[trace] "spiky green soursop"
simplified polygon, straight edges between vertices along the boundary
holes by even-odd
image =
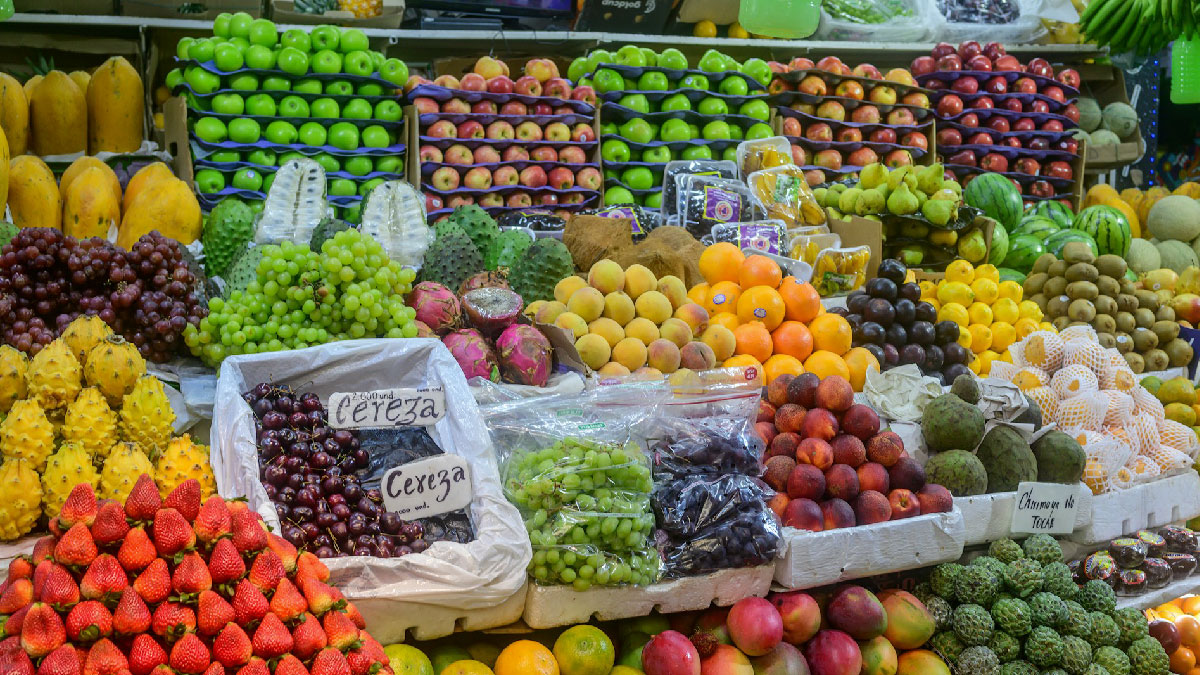
[[[1069,620],[1069,611],[1065,602],[1053,594],[1043,592],[1039,592],[1032,597],[1029,602],[1034,626],[1044,626],[1054,628],[1062,627]]]
[[[972,603],[985,606],[990,605],[1001,586],[1000,575],[987,566],[972,564],[963,569],[958,575],[955,584],[955,596],[960,603]]]
[[[1060,664],[1070,675],[1083,675],[1092,660],[1092,649],[1086,640],[1081,637],[1073,636],[1068,636],[1062,639],[1063,646]]]
[[[1063,646],[1062,638],[1053,629],[1046,626],[1037,626],[1031,632],[1024,645],[1024,655],[1032,663],[1042,668],[1048,668],[1058,665],[1062,656]]]
[[[472,204],[457,207],[447,219],[457,224],[463,229],[480,252],[489,250],[500,233],[496,221],[485,211],[477,205]]]
[[[1094,650],[1104,646],[1115,646],[1119,644],[1121,635],[1120,630],[1115,620],[1110,616],[1102,612],[1089,612],[1090,622],[1090,633],[1086,637]]]
[[[227,197],[216,205],[205,220],[201,239],[205,254],[205,267],[209,276],[224,276],[236,256],[254,236],[254,213],[246,203],[235,197]]]
[[[997,559],[1006,564],[1010,563],[1016,560],[1024,557],[1024,552],[1020,545],[1011,539],[1007,538],[1003,538],[992,542],[989,546],[988,551],[988,555]]]
[[[922,602],[935,620],[935,626],[937,630],[946,630],[950,628],[952,624],[953,608],[950,603],[935,595],[931,595]]]
[[[10,242],[14,236],[18,233],[20,228],[17,228],[14,224],[0,221],[0,247],[2,247]]]
[[[988,646],[996,655],[1001,663],[1005,663],[1015,660],[1020,656],[1021,648],[1021,643],[1013,636],[1003,631],[996,630],[989,641]]]
[[[249,285],[257,280],[257,267],[262,259],[265,246],[254,246],[243,250],[235,257],[224,278],[226,285],[224,296],[228,298],[234,291],[245,291]]]
[[[946,662],[951,663],[957,659],[966,646],[953,631],[942,631],[934,634],[929,641],[929,647],[941,656]]]
[[[1042,564],[1031,558],[1022,558],[1009,563],[1006,567],[1004,576],[1005,586],[1018,597],[1025,598],[1041,590],[1043,582]]]
[[[1023,543],[1023,548],[1026,556],[1035,559],[1044,566],[1056,562],[1062,562],[1063,556],[1061,548],[1057,541],[1051,536],[1039,533],[1028,537]]]
[[[991,609],[991,614],[996,626],[1000,629],[1014,636],[1019,637],[1026,635],[1032,628],[1032,613],[1027,603],[1023,600],[1015,598],[1007,598],[995,601]]]
[[[994,622],[991,616],[985,608],[976,604],[963,604],[955,608],[952,620],[953,630],[965,645],[986,645],[991,638],[994,628]]]
[[[337,219],[325,218],[314,228],[309,247],[311,251],[321,251],[324,243],[328,240],[333,238],[336,233],[344,230],[353,229],[352,225],[343,220]]]
[[[1111,675],[1107,669],[1095,663],[1091,663],[1084,672],[1084,675]]]
[[[443,285],[451,289],[458,289],[464,280],[483,269],[482,255],[463,230],[455,225],[442,228],[443,234],[439,236],[431,243],[426,251],[420,275],[422,281],[432,281]]]
[[[1161,644],[1158,640],[1152,637],[1144,637],[1133,642],[1126,651],[1130,663],[1131,675],[1166,675],[1169,671],[1169,658]]]
[[[1073,600],[1077,595],[1078,587],[1068,566],[1061,562],[1054,562],[1042,567],[1043,577],[1042,590],[1056,595],[1064,600]]]
[[[534,242],[512,268],[508,278],[511,288],[521,296],[527,305],[538,300],[554,300],[553,291],[556,284],[564,278],[574,273],[574,263],[568,250],[562,242],[553,238],[543,238]]]
[[[1108,613],[1115,611],[1116,601],[1115,590],[1103,580],[1093,579],[1084,584],[1077,594],[1076,599],[1087,611],[1098,611]]]
[[[1092,657],[1093,663],[1105,668],[1111,675],[1130,675],[1130,671],[1131,667],[1129,659],[1126,654],[1116,647],[1110,646],[1103,646],[1094,649]]]
[[[1111,616],[1115,621],[1119,631],[1119,645],[1123,647],[1149,635],[1147,620],[1141,611],[1133,607],[1129,607],[1112,612]]]
[[[997,655],[988,648],[983,646],[973,646],[963,650],[954,664],[953,671],[954,675],[999,675],[1000,669],[1000,663]]]
[[[1051,668],[1053,669],[1044,670],[1041,675],[1069,675],[1065,669],[1059,668]]]
[[[1024,660],[1019,660],[1004,664],[1001,668],[1000,675],[1038,675],[1039,671],[1036,667]]]
[[[983,555],[975,558],[969,563],[970,565],[981,566],[988,568],[998,575],[1003,580],[1007,567],[1006,563],[998,559],[988,555]]]
[[[934,593],[946,600],[951,601],[956,600],[955,589],[955,583],[958,576],[965,567],[957,563],[944,563],[935,567],[930,576],[929,583]]]
[[[1091,632],[1092,621],[1089,612],[1078,603],[1073,601],[1065,601],[1068,611],[1068,621],[1062,626],[1061,631],[1064,635],[1070,635],[1087,639]]]
[[[494,271],[501,269],[510,269],[525,253],[528,248],[533,244],[533,240],[528,233],[522,230],[504,230],[495,239],[492,244],[484,254],[484,265],[487,270]]]

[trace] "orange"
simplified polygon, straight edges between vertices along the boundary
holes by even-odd
[[[615,650],[612,642],[604,632],[594,626],[586,625],[579,625],[568,629],[561,634],[554,643],[553,652],[563,675],[608,675],[615,662]]]
[[[1185,646],[1180,646],[1170,656],[1169,666],[1171,672],[1181,674],[1186,673],[1195,667],[1197,659],[1195,654],[1192,650]]]
[[[752,255],[747,257],[741,265],[739,271],[738,282],[744,288],[749,288],[755,286],[767,286],[773,289],[777,288],[782,280],[782,272],[778,264],[763,255]]]
[[[1200,615],[1200,595],[1195,595],[1183,599],[1182,604],[1182,608],[1186,613],[1194,615]]]
[[[745,260],[745,256],[739,248],[732,243],[720,242],[708,246],[701,254],[699,260],[699,271],[709,284],[714,285],[718,282],[723,281],[737,282],[741,265]]]
[[[1195,667],[1186,671],[1185,675],[1200,675],[1200,667]]]
[[[1179,633],[1183,645],[1195,650],[1200,647],[1200,620],[1193,616],[1189,615],[1184,615],[1176,618],[1174,622]]]
[[[798,375],[805,372],[802,362],[798,359],[789,355],[777,353],[771,356],[763,365],[767,382],[771,382],[779,376],[783,374]]]
[[[808,358],[813,349],[813,340],[812,335],[807,326],[799,321],[783,321],[772,333],[773,348],[775,353],[789,355],[801,361]]]
[[[710,317],[709,322],[710,325],[718,325],[723,326],[732,332],[741,323],[736,314],[729,312],[720,312]]]
[[[830,376],[837,375],[850,380],[850,371],[844,359],[836,353],[823,350],[817,350],[804,363],[805,371],[814,373],[823,379]]]
[[[857,347],[849,350],[844,356],[844,360],[850,372],[849,379],[855,391],[862,391],[868,367],[873,366],[877,371],[881,369],[879,362],[873,354],[865,348]]]
[[[773,354],[773,346],[770,334],[762,323],[758,321],[740,324],[734,331],[736,345],[735,354],[744,354],[752,356],[761,363],[767,360]]]
[[[688,290],[687,295],[688,299],[699,305],[704,306],[707,300],[710,287],[709,283],[700,283]]]
[[[790,276],[783,279],[779,285],[778,290],[784,301],[786,309],[785,318],[789,320],[808,322],[820,314],[823,309],[819,295],[811,284],[798,281],[795,277]]]
[[[764,370],[762,363],[750,355],[739,354],[725,360],[721,365],[722,368],[757,368],[757,373],[761,374]]]
[[[785,309],[783,300],[779,293],[772,287],[760,285],[747,288],[738,299],[737,306],[737,314],[740,322],[761,321],[769,331],[774,330],[783,321]]]
[[[703,306],[711,315],[723,312],[736,313],[736,308],[742,292],[742,288],[732,281],[720,281],[710,287],[708,295]]]
[[[815,349],[829,351],[839,355],[844,354],[851,348],[852,340],[852,330],[845,318],[837,314],[827,313],[814,318],[808,325],[813,337]]]
[[[560,675],[559,666],[552,652],[541,644],[530,640],[520,640],[511,644],[500,653],[493,669],[496,675]]]

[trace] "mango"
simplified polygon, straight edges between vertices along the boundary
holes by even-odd
[[[62,206],[58,187],[50,168],[39,158],[32,155],[22,155],[12,159],[9,165],[8,205],[12,215],[13,223],[19,227],[40,227],[61,229]]]
[[[154,162],[139,169],[127,182],[122,203],[122,213],[127,212],[135,198],[145,189],[161,180],[175,177],[170,169],[164,162]]]
[[[902,653],[899,657],[897,675],[950,675],[950,669],[937,654],[929,650],[921,649]]]
[[[63,173],[59,180],[59,192],[65,196],[72,182],[88,168],[97,168],[106,174],[110,190],[113,194],[119,207],[122,202],[122,192],[119,180],[113,170],[107,164],[95,157],[84,155],[75,160]]]
[[[144,139],[144,89],[142,80],[138,72],[123,56],[112,56],[96,70],[86,91],[88,118],[88,153],[95,154],[103,151],[114,152],[133,152],[140,147]]]
[[[115,229],[121,219],[119,198],[113,194],[107,175],[103,170],[93,167],[85,170],[74,179],[62,194],[63,209],[62,226],[65,234],[81,239],[93,237],[108,238],[110,231]]]
[[[24,90],[19,82],[9,74],[0,72],[0,128],[4,133],[7,139],[9,150],[11,156],[18,156],[26,153],[28,141],[29,125],[28,113],[29,109],[28,101]]]
[[[153,190],[147,190],[138,195],[123,213],[116,244],[128,250],[140,237],[157,229],[162,235],[176,240],[185,245],[194,241],[200,236],[202,223],[199,204],[190,188],[181,180],[173,178],[156,185]]]
[[[914,649],[924,644],[934,633],[935,623],[931,614],[916,597],[903,590],[889,589],[880,593],[878,597],[887,613],[887,625],[883,636],[899,650]]]
[[[41,156],[69,154],[87,151],[87,107],[84,94],[70,77],[63,72],[55,70],[49,73],[33,87],[30,99],[30,123],[33,152]]]

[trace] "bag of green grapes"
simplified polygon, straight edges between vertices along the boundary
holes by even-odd
[[[579,394],[539,397],[497,404],[480,409],[499,458],[504,495],[521,511],[534,550],[528,573],[539,584],[567,584],[584,591],[592,586],[649,585],[660,579],[661,563],[654,544],[655,521],[650,497],[654,487],[647,444],[659,405],[671,395],[665,384],[633,384],[593,389]]]

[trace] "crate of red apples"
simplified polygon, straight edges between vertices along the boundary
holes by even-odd
[[[819,184],[855,173],[868,164],[881,162],[891,167],[915,164],[927,164],[932,162],[934,117],[930,108],[932,92],[919,87],[908,69],[894,68],[885,74],[871,64],[859,64],[852,69],[837,57],[829,56],[815,62],[800,56],[787,63],[769,62],[775,75],[768,89],[771,103],[777,111],[776,130],[790,140],[794,162],[806,169],[810,184]]]
[[[879,415],[869,406],[855,402],[851,383],[839,376],[820,378],[810,372],[797,376],[781,375],[769,384],[755,425],[768,444],[763,480],[777,492],[769,504],[785,524],[782,562],[777,565],[776,580],[788,587],[810,587],[852,578],[956,559],[961,555],[965,533],[961,513],[954,507],[952,494],[941,485],[926,482],[924,467],[906,452],[900,435],[881,429]]]
[[[602,183],[597,154],[595,91],[591,86],[576,86],[559,75],[557,65],[549,59],[532,59],[524,65],[524,74],[513,81],[507,63],[487,56],[478,59],[471,71],[460,77],[444,74],[431,81],[414,75],[405,88],[417,119],[417,139],[420,178],[431,222],[460,206],[474,203],[494,214],[536,206],[555,209],[564,216],[598,200]]]
[[[1056,71],[1046,59],[1036,57],[1025,64],[1005,52],[1004,47],[995,41],[982,46],[978,42],[968,41],[956,46],[939,42],[929,56],[916,57],[909,67],[921,85],[933,91],[934,110],[938,118],[937,149],[948,169],[962,179],[984,172],[1003,173],[1017,184],[1027,202],[1051,198],[1074,198],[1083,163],[1078,142],[1071,132],[1080,118],[1075,102],[1079,94],[1080,74],[1071,68]]]

